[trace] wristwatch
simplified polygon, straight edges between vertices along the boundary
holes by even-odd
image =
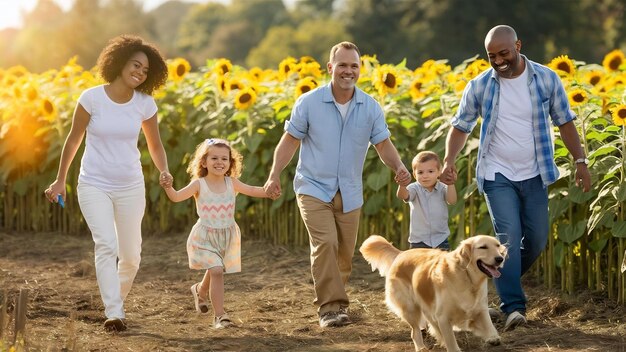
[[[580,158],[575,160],[575,164],[582,164],[580,163],[587,165],[589,164],[589,160],[586,158]]]

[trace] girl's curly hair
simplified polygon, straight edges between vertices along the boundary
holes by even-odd
[[[138,52],[142,52],[148,57],[149,66],[146,80],[135,89],[146,94],[151,95],[155,90],[164,85],[168,77],[168,70],[166,62],[156,47],[137,36],[129,35],[121,35],[110,40],[107,45],[102,51],[97,61],[97,69],[104,80],[108,83],[113,82],[121,73],[124,67],[132,55]]]
[[[233,178],[237,178],[240,176],[242,169],[242,158],[241,154],[230,146],[229,142],[223,139],[211,138],[202,142],[197,146],[190,163],[187,168],[187,172],[190,176],[192,180],[204,177],[208,174],[208,169],[203,165],[203,161],[207,158],[210,148],[216,147],[227,148],[229,151],[230,166],[225,175]]]

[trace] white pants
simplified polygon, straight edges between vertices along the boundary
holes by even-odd
[[[81,211],[91,232],[94,244],[96,276],[107,318],[125,318],[123,303],[130,290],[139,267],[141,256],[141,224],[145,209],[145,185],[141,185],[124,191],[107,192],[93,186],[79,183],[77,190]]]

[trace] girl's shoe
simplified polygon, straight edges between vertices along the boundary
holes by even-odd
[[[214,326],[216,329],[220,329],[228,327],[232,325],[234,325],[233,324],[229,317],[227,313],[225,313],[220,316],[216,316],[214,320]]]
[[[195,308],[198,313],[208,313],[209,309],[209,306],[205,298],[202,298],[199,293],[200,282],[195,284],[191,286],[191,291],[193,295],[194,298]]]

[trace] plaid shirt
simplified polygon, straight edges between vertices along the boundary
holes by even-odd
[[[556,181],[560,175],[554,160],[554,146],[549,118],[555,126],[560,126],[576,118],[575,114],[570,108],[568,98],[559,76],[553,71],[547,67],[532,61],[521,55],[525,61],[528,72],[528,84],[532,106],[533,133],[535,153],[544,187]],[[465,133],[470,133],[476,125],[479,115],[484,119],[481,126],[480,140],[476,170],[478,190],[482,193],[485,176],[485,156],[489,154],[491,141],[498,115],[498,108],[500,92],[499,77],[493,68],[485,71],[470,81],[465,89],[457,111],[451,122],[452,126]]]

